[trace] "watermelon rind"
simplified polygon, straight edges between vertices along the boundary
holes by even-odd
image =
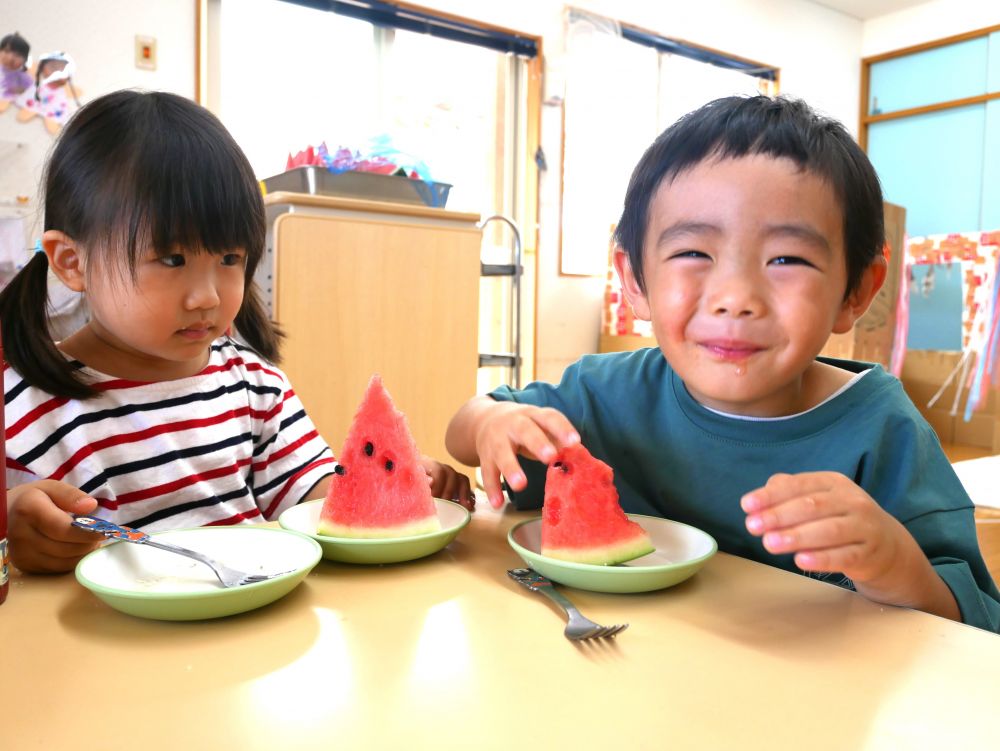
[[[612,565],[629,561],[647,555],[655,550],[648,535],[644,532],[640,532],[635,538],[603,546],[580,548],[541,548],[541,554],[548,557],[579,563],[584,563],[596,565]]]

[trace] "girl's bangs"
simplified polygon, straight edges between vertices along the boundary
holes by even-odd
[[[265,221],[260,187],[241,153],[218,153],[218,144],[194,142],[188,138],[182,148],[165,148],[161,154],[145,154],[139,172],[145,175],[137,209],[140,215],[148,218],[144,234],[156,252],[166,254],[180,248],[220,254],[240,247],[246,251],[248,264],[256,265],[264,249]]]

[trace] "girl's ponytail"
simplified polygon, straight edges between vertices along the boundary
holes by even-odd
[[[275,322],[270,319],[260,298],[259,289],[255,283],[251,282],[246,289],[242,305],[234,320],[234,325],[240,337],[247,345],[273,364],[280,364],[280,344],[284,334]]]
[[[0,293],[0,320],[5,360],[26,382],[54,396],[82,399],[95,396],[94,390],[79,379],[78,367],[64,357],[56,347],[49,330],[47,276],[49,267],[43,253],[35,253],[32,258]]]

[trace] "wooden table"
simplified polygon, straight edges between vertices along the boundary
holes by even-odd
[[[225,619],[193,623],[156,622],[125,616],[102,604],[72,578],[14,575],[10,599],[0,608],[1,748],[17,751],[32,749],[489,749],[962,749],[997,748],[1000,699],[1000,636],[918,612],[879,606],[841,588],[720,553],[690,581],[660,592],[628,596],[568,590],[583,612],[599,622],[632,624],[615,641],[579,644],[564,639],[561,620],[545,600],[510,581],[504,572],[521,562],[505,541],[510,524],[533,514],[493,511],[482,502],[472,522],[448,549],[421,561],[382,567],[361,567],[322,562],[294,592],[269,607]]]

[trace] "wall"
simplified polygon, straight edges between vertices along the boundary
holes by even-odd
[[[65,51],[74,59],[77,69],[75,83],[81,91],[82,102],[120,88],[162,89],[193,97],[195,84],[195,6],[193,0],[107,0],[76,2],[61,0],[4,0],[0,17],[0,36],[16,30],[29,41],[33,58],[50,51]],[[16,109],[12,107],[0,116],[0,204],[16,195],[28,195],[32,205],[26,213],[28,241],[37,235],[41,224],[38,188],[45,157],[53,142],[39,117],[27,123],[16,123]],[[140,70],[134,66],[134,35],[155,36],[158,43],[159,66],[155,71]]]
[[[1000,4],[995,0],[936,0],[907,9],[869,20],[863,25],[862,56],[867,57],[983,28],[1000,24]]]

